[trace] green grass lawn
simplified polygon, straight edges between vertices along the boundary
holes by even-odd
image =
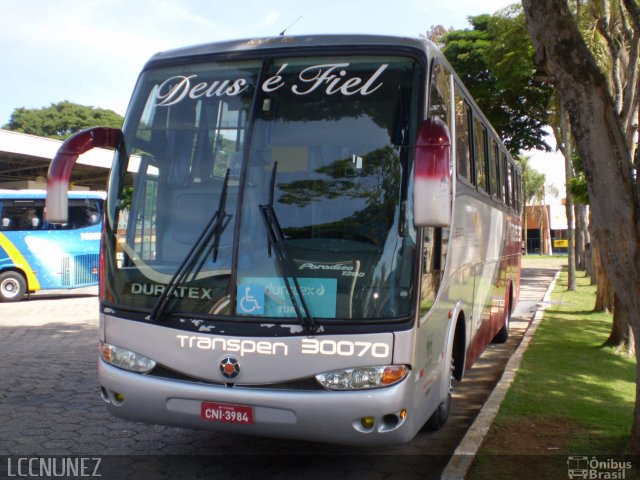
[[[567,456],[589,455],[611,456],[624,454],[632,423],[635,398],[635,359],[618,354],[612,348],[601,346],[608,337],[612,319],[608,314],[592,312],[595,299],[595,289],[581,272],[577,276],[577,291],[567,292],[567,274],[563,271],[551,297],[552,307],[548,308],[540,325],[525,354],[516,378],[480,451],[475,465],[468,477],[472,479],[529,478],[567,478]]]

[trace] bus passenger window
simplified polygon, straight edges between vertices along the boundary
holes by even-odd
[[[520,212],[522,207],[521,185],[521,177],[520,173],[516,169],[515,174],[515,180],[514,184],[515,196],[515,201],[516,209],[519,213]]]
[[[510,196],[510,165],[506,155],[505,156],[504,151],[501,155],[501,159],[503,171],[503,179],[502,186],[504,203],[509,206],[511,205]]]
[[[490,176],[489,178],[490,182],[490,194],[494,197],[499,197],[499,192],[498,188],[500,176],[499,163],[499,157],[498,146],[495,139],[491,137],[488,160]]]
[[[516,210],[518,210],[517,194],[516,185],[516,172],[515,167],[512,163],[511,167],[511,187],[512,203],[512,207]]]
[[[423,229],[422,263],[419,314],[422,317],[430,310],[434,303],[439,286],[440,277],[437,271],[439,264],[436,229],[432,227]]]
[[[429,117],[439,117],[447,126],[451,125],[450,90],[450,75],[446,70],[442,64],[434,64],[432,73],[430,93],[429,106]]]
[[[74,229],[85,228],[96,225],[101,222],[100,212],[96,200],[69,200],[69,223],[65,225],[63,229]]]
[[[504,152],[500,151],[498,146],[498,151],[496,156],[498,176],[497,186],[498,192],[498,198],[504,203],[506,202],[505,195],[505,181],[504,179],[505,175],[505,171],[506,157]]]
[[[458,176],[472,182],[473,178],[471,167],[470,148],[470,130],[469,126],[470,111],[468,106],[461,94],[456,89],[455,94],[455,125],[457,169]]]
[[[487,140],[486,129],[478,118],[474,116],[474,161],[476,176],[476,184],[479,190],[487,192],[487,184],[488,177],[487,172],[487,164],[486,141]]]
[[[423,228],[423,235],[422,262],[421,280],[420,301],[420,317],[427,313],[433,304],[439,290],[445,267],[448,248],[450,230],[447,228]]]
[[[0,229],[7,231],[15,231],[38,230],[42,228],[42,222],[44,205],[44,201],[25,200],[26,205],[22,205],[23,201],[20,200],[16,201],[8,201],[4,203],[1,218]]]
[[[440,267],[441,277],[444,272],[448,250],[450,234],[450,228],[440,228],[440,239],[439,237],[440,244]]]

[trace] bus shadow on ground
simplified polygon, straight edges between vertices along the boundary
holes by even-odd
[[[31,294],[24,298],[23,302],[28,301],[59,300],[79,298],[87,298],[98,297],[98,286],[90,286],[80,288],[68,289],[42,290]]]
[[[50,293],[42,294],[44,293],[33,294],[29,297],[24,299],[23,301],[30,301],[57,300],[62,300],[76,298],[85,298],[98,297],[97,292],[96,294],[86,293]]]

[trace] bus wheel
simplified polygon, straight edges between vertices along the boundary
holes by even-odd
[[[23,298],[26,292],[26,282],[24,278],[20,273],[12,271],[8,271],[0,274],[0,302],[18,302]]]
[[[510,296],[507,292],[507,299],[505,303],[504,323],[502,327],[495,336],[492,341],[494,343],[504,343],[508,341],[509,335],[509,326],[511,318],[511,311]]]
[[[454,361],[452,357],[450,362],[449,385],[446,399],[438,406],[436,410],[429,419],[426,424],[426,428],[429,430],[434,431],[440,430],[445,424],[448,418],[451,409],[453,385],[454,379]]]

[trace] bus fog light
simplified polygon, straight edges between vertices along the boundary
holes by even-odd
[[[375,421],[374,417],[370,416],[366,417],[362,417],[361,422],[362,427],[366,429],[370,429],[374,427]]]
[[[397,383],[404,379],[410,369],[405,365],[395,365],[393,366],[362,367],[332,371],[316,375],[316,380],[325,388],[332,390],[359,390],[389,386]]]
[[[114,366],[127,370],[139,373],[146,373],[152,370],[155,366],[156,362],[146,357],[131,351],[102,342],[100,342],[99,347],[101,358],[106,362]]]

